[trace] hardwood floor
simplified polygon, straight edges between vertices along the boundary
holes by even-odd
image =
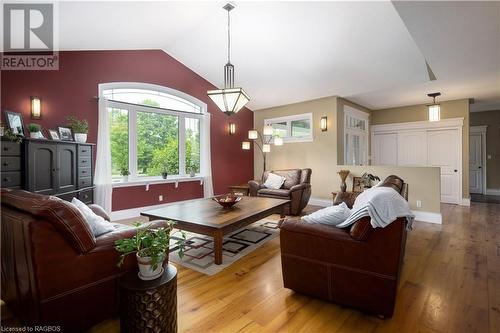
[[[279,252],[279,239],[274,239],[215,276],[209,276],[178,266],[178,318],[179,332],[381,332],[500,332],[500,204],[473,203],[471,207],[442,205],[443,225],[416,222],[408,237],[405,258],[394,317],[384,320],[350,309],[297,294],[290,290],[283,288]],[[94,327],[91,332],[96,333],[119,332],[118,320],[109,320]]]

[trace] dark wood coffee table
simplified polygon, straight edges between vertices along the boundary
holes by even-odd
[[[214,248],[215,264],[222,264],[222,256],[223,236],[231,232],[239,229],[273,214],[279,214],[284,218],[284,210],[289,200],[245,196],[240,199],[242,200],[230,209],[224,209],[210,198],[190,200],[141,213],[142,216],[146,216],[151,220],[161,219],[176,221],[176,228],[183,230],[205,235],[210,236],[214,238]]]

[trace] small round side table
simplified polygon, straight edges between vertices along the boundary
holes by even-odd
[[[165,266],[165,270],[162,276],[154,280],[148,281],[141,280],[137,275],[137,271],[126,273],[120,280],[120,331],[127,333],[161,333],[173,333],[177,332],[177,269],[171,264]]]

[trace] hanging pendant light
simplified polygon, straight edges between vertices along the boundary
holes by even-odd
[[[207,91],[207,95],[211,98],[221,111],[229,115],[235,114],[245,106],[250,99],[242,87],[234,87],[234,67],[230,61],[230,11],[236,7],[230,3],[228,3],[222,8],[227,11],[228,17],[228,61],[224,68],[224,89],[212,90]]]
[[[426,95],[433,98],[433,103],[430,105],[428,105],[428,113],[429,121],[439,121],[440,119],[440,107],[439,103],[436,103],[435,98],[441,95],[440,91],[435,93],[430,93]]]

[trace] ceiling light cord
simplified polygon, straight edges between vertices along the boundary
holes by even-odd
[[[228,21],[228,63],[230,63],[230,45],[231,41],[230,36],[230,12],[228,9],[227,13],[228,17],[227,23]]]

